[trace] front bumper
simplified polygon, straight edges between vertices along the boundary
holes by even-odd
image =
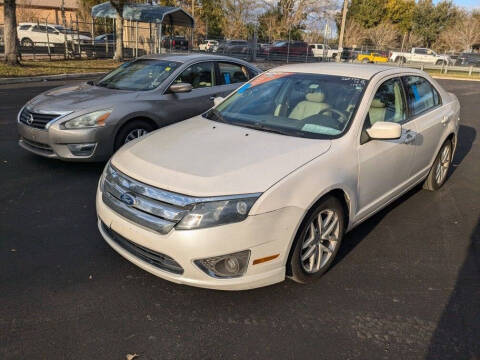
[[[23,148],[38,155],[50,158],[72,161],[103,161],[109,158],[113,152],[113,136],[114,132],[111,126],[87,129],[65,130],[52,126],[47,129],[38,129],[17,121],[17,128],[20,136],[19,145]],[[87,155],[75,155],[68,146],[73,144],[95,144],[92,152]]]
[[[193,230],[172,230],[168,234],[162,235],[132,222],[123,217],[106,206],[102,200],[102,193],[98,189],[96,203],[99,229],[106,242],[116,251],[126,259],[143,269],[163,279],[177,283],[199,287],[223,290],[245,290],[265,286],[283,281],[285,277],[285,268],[290,246],[303,213],[302,209],[291,207],[283,208],[272,212],[248,217],[242,222],[203,229]],[[251,253],[248,268],[243,276],[236,278],[223,279],[211,277],[201,270],[194,264],[194,260],[242,251],[249,249]],[[118,244],[104,228],[104,226],[131,242],[143,248],[166,255],[176,261],[183,269],[183,274],[176,274],[160,268],[142,259]],[[275,255],[280,255],[271,261],[253,265],[253,260]]]

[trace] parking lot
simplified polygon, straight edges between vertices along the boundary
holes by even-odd
[[[94,197],[98,180],[104,164],[67,163],[38,157],[23,150],[17,144],[16,115],[24,103],[37,94],[65,82],[48,82],[0,86],[0,359],[125,359],[127,354],[138,354],[140,359],[218,358],[241,359],[250,358],[391,359],[480,359],[480,145],[478,139],[480,128],[480,82],[441,80],[443,86],[458,96],[462,107],[458,145],[449,179],[438,192],[428,192],[417,187],[348,234],[334,265],[320,281],[309,285],[301,285],[288,281],[268,287],[244,292],[222,292],[176,285],[153,276],[125,260],[108,246],[97,231]]]

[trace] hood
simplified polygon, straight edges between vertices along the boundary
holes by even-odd
[[[116,103],[123,102],[129,99],[131,100],[134,92],[128,91],[109,89],[95,86],[91,86],[85,83],[61,87],[44,92],[27,103],[28,107],[33,111],[39,110],[48,111],[68,111],[99,107],[104,106],[110,106]]]
[[[158,130],[131,144],[124,145],[112,158],[112,164],[120,171],[137,180],[156,187],[190,196],[217,196],[263,192],[287,175],[311,160],[326,152],[330,147],[331,141],[293,137],[259,131],[213,121],[198,116],[191,119]]]

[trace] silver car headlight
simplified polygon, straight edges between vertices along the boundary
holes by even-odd
[[[106,120],[114,109],[105,109],[85,114],[71,120],[69,120],[63,123],[63,127],[67,129],[79,129],[97,127],[104,126]]]
[[[186,230],[203,228],[238,222],[242,221],[247,217],[250,210],[260,194],[250,194],[248,195],[231,198],[226,197],[225,200],[219,200],[196,203],[186,216],[176,225],[176,229],[181,230]]]

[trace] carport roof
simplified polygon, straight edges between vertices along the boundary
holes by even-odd
[[[123,19],[152,23],[161,23],[194,28],[194,21],[193,17],[181,8],[177,7],[162,6],[156,5],[131,3],[133,4],[125,4],[123,12]],[[116,18],[116,11],[109,2],[105,2],[92,7],[92,17],[103,17]]]

